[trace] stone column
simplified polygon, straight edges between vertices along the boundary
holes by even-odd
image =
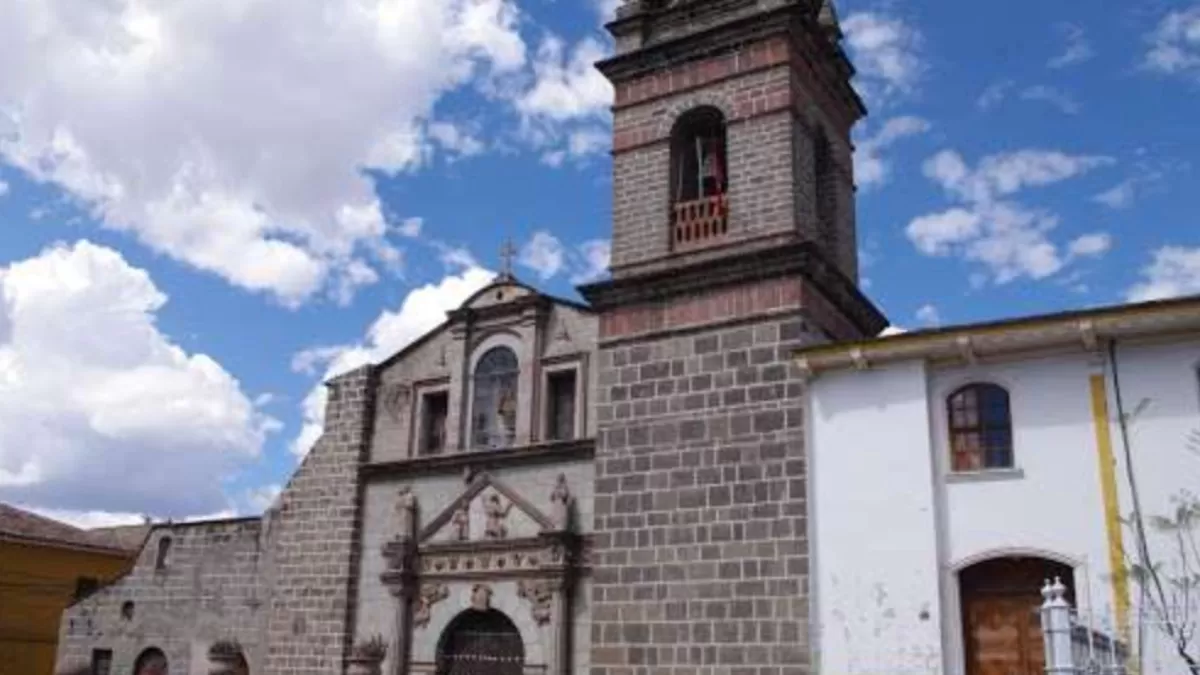
[[[418,589],[416,570],[417,549],[411,532],[412,524],[410,520],[407,532],[402,531],[398,537],[384,546],[383,554],[389,563],[388,569],[381,575],[381,579],[396,600],[396,627],[390,650],[393,657],[389,675],[405,675],[408,671],[411,636],[411,623],[412,601]]]

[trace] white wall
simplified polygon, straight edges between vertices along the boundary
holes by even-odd
[[[815,640],[821,673],[940,673],[941,661],[938,566],[931,459],[928,447],[925,382],[922,364],[913,363],[867,372],[823,375],[811,384],[810,441],[811,520],[814,561]]]

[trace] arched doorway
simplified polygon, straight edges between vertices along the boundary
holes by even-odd
[[[959,571],[966,675],[1044,675],[1045,658],[1039,611],[1042,601],[1040,590],[1045,580],[1059,578],[1067,588],[1067,601],[1074,603],[1073,569],[1062,563],[1037,557],[1014,557],[988,559]]]
[[[168,675],[168,663],[165,654],[157,648],[152,647],[143,651],[136,660],[133,672],[136,675]]]
[[[437,675],[519,675],[523,672],[524,656],[524,646],[517,628],[505,614],[495,609],[480,610],[468,609],[461,613],[448,625],[439,641],[437,653]]]

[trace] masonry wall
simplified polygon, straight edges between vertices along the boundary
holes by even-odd
[[[329,674],[341,673],[353,633],[351,600],[356,596],[360,522],[358,504],[359,488],[358,467],[364,459],[373,403],[374,379],[371,367],[363,367],[330,381],[324,432],[282,493],[270,516],[273,563],[271,579],[273,594],[268,607],[267,639],[269,647],[262,672],[274,675]]]
[[[808,572],[806,464],[802,404],[805,389],[790,357],[793,349],[818,339],[803,310],[765,314],[759,320],[642,337],[632,341],[603,344],[600,352],[595,512],[596,549],[592,599],[592,674],[681,672],[787,674],[808,672]]]
[[[112,650],[112,673],[131,673],[138,655],[148,648],[158,648],[167,656],[171,673],[207,674],[207,648],[218,639],[235,638],[241,643],[252,672],[261,672],[264,656],[264,608],[270,592],[262,583],[263,543],[260,519],[252,519],[155,526],[128,574],[65,610],[61,619],[57,665],[59,671],[74,665],[90,665],[94,648]],[[160,540],[171,539],[166,567],[155,566]],[[126,603],[132,603],[132,615],[129,619],[121,612]]]

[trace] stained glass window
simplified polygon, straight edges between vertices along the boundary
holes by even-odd
[[[1008,392],[1003,388],[993,384],[980,383],[965,386],[952,393],[947,402],[952,460],[952,470],[957,471],[973,471],[1013,467],[1012,434]]]
[[[512,445],[515,435],[519,366],[516,354],[508,347],[494,347],[484,354],[478,362],[473,376],[472,429],[473,448],[498,448]]]

